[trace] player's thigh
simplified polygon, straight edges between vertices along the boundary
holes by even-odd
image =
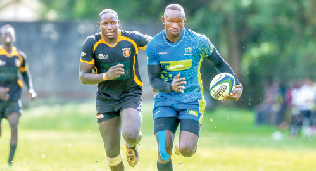
[[[17,126],[18,122],[19,122],[20,114],[21,113],[15,112],[11,112],[11,113],[7,115],[7,119],[11,127],[13,126]]]
[[[186,151],[193,152],[195,149],[198,142],[199,135],[200,131],[200,127],[201,127],[198,121],[191,119],[181,119],[180,122],[180,128],[179,143],[180,151]]]
[[[141,126],[142,118],[141,102],[139,98],[133,98],[135,99],[130,99],[126,101],[123,102],[120,114],[122,123],[122,129],[123,133],[127,133],[129,132],[133,134],[135,134],[140,131]]]
[[[154,119],[154,133],[156,137],[156,139],[158,143],[159,148],[164,148],[166,149],[169,154],[171,154],[172,149],[173,145],[174,137],[176,131],[179,124],[179,119],[175,117],[161,117]],[[159,150],[160,153],[160,150],[164,150],[162,149]]]
[[[12,129],[12,127],[16,127],[18,123],[21,113],[21,102],[17,101],[8,101],[7,106],[5,108],[4,112],[5,116],[9,122],[9,123],[11,127]]]
[[[113,117],[109,119],[99,122],[99,128],[101,135],[103,139],[105,149],[108,150],[113,150],[119,152],[120,137],[121,133],[120,120],[120,116],[118,115],[115,117]],[[104,114],[105,116],[107,115],[105,114]]]

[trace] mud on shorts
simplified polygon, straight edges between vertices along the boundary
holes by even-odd
[[[160,96],[161,97],[155,96],[155,103],[153,111],[154,127],[154,133],[160,131],[169,130],[175,133],[179,124],[180,124],[180,131],[187,131],[196,134],[198,137],[200,132],[201,126],[201,122],[203,117],[203,113],[205,108],[205,102],[198,101],[183,103],[185,102],[180,102],[173,100]]]
[[[120,116],[120,112],[128,108],[132,108],[137,109],[141,114],[142,106],[142,96],[140,95],[129,95],[127,96],[126,96],[120,100],[112,99],[102,100],[97,98],[96,101],[96,106],[97,114],[96,116],[98,121],[97,122],[99,123],[106,120],[113,118],[117,116]]]
[[[12,100],[8,101],[0,101],[0,121],[3,118],[7,118],[8,115],[13,112],[16,112],[20,114],[22,113],[21,106],[22,108],[22,104],[20,100]]]

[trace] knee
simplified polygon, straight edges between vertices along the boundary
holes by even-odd
[[[184,142],[186,143],[180,143],[179,146],[180,153],[185,157],[191,157],[194,153],[196,149],[196,145],[192,143],[188,142]]]
[[[120,153],[120,146],[118,145],[115,145],[106,147],[105,146],[106,156],[112,158],[118,156]]]
[[[165,146],[166,151],[169,155],[170,154],[172,153],[173,145],[172,141],[170,142],[171,141],[166,141]]]
[[[126,142],[130,144],[138,143],[139,139],[141,138],[141,134],[139,130],[134,130],[130,129],[132,130],[124,130],[122,131],[122,135]]]

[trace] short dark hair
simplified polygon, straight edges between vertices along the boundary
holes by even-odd
[[[111,13],[115,15],[114,16],[118,18],[118,16],[116,12],[117,11],[115,11],[111,9],[105,9],[99,13],[99,22],[101,20],[101,16],[107,13]]]
[[[178,10],[183,12],[185,16],[184,8],[180,5],[178,4],[169,4],[165,9],[164,16],[166,16],[167,9],[168,10]]]

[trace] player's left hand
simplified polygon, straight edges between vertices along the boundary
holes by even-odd
[[[237,101],[241,96],[242,95],[243,87],[240,85],[236,85],[235,88],[235,90],[228,95],[223,98],[225,100],[233,100]]]
[[[32,100],[36,99],[37,95],[37,93],[32,89],[30,89],[29,92],[30,100]]]

